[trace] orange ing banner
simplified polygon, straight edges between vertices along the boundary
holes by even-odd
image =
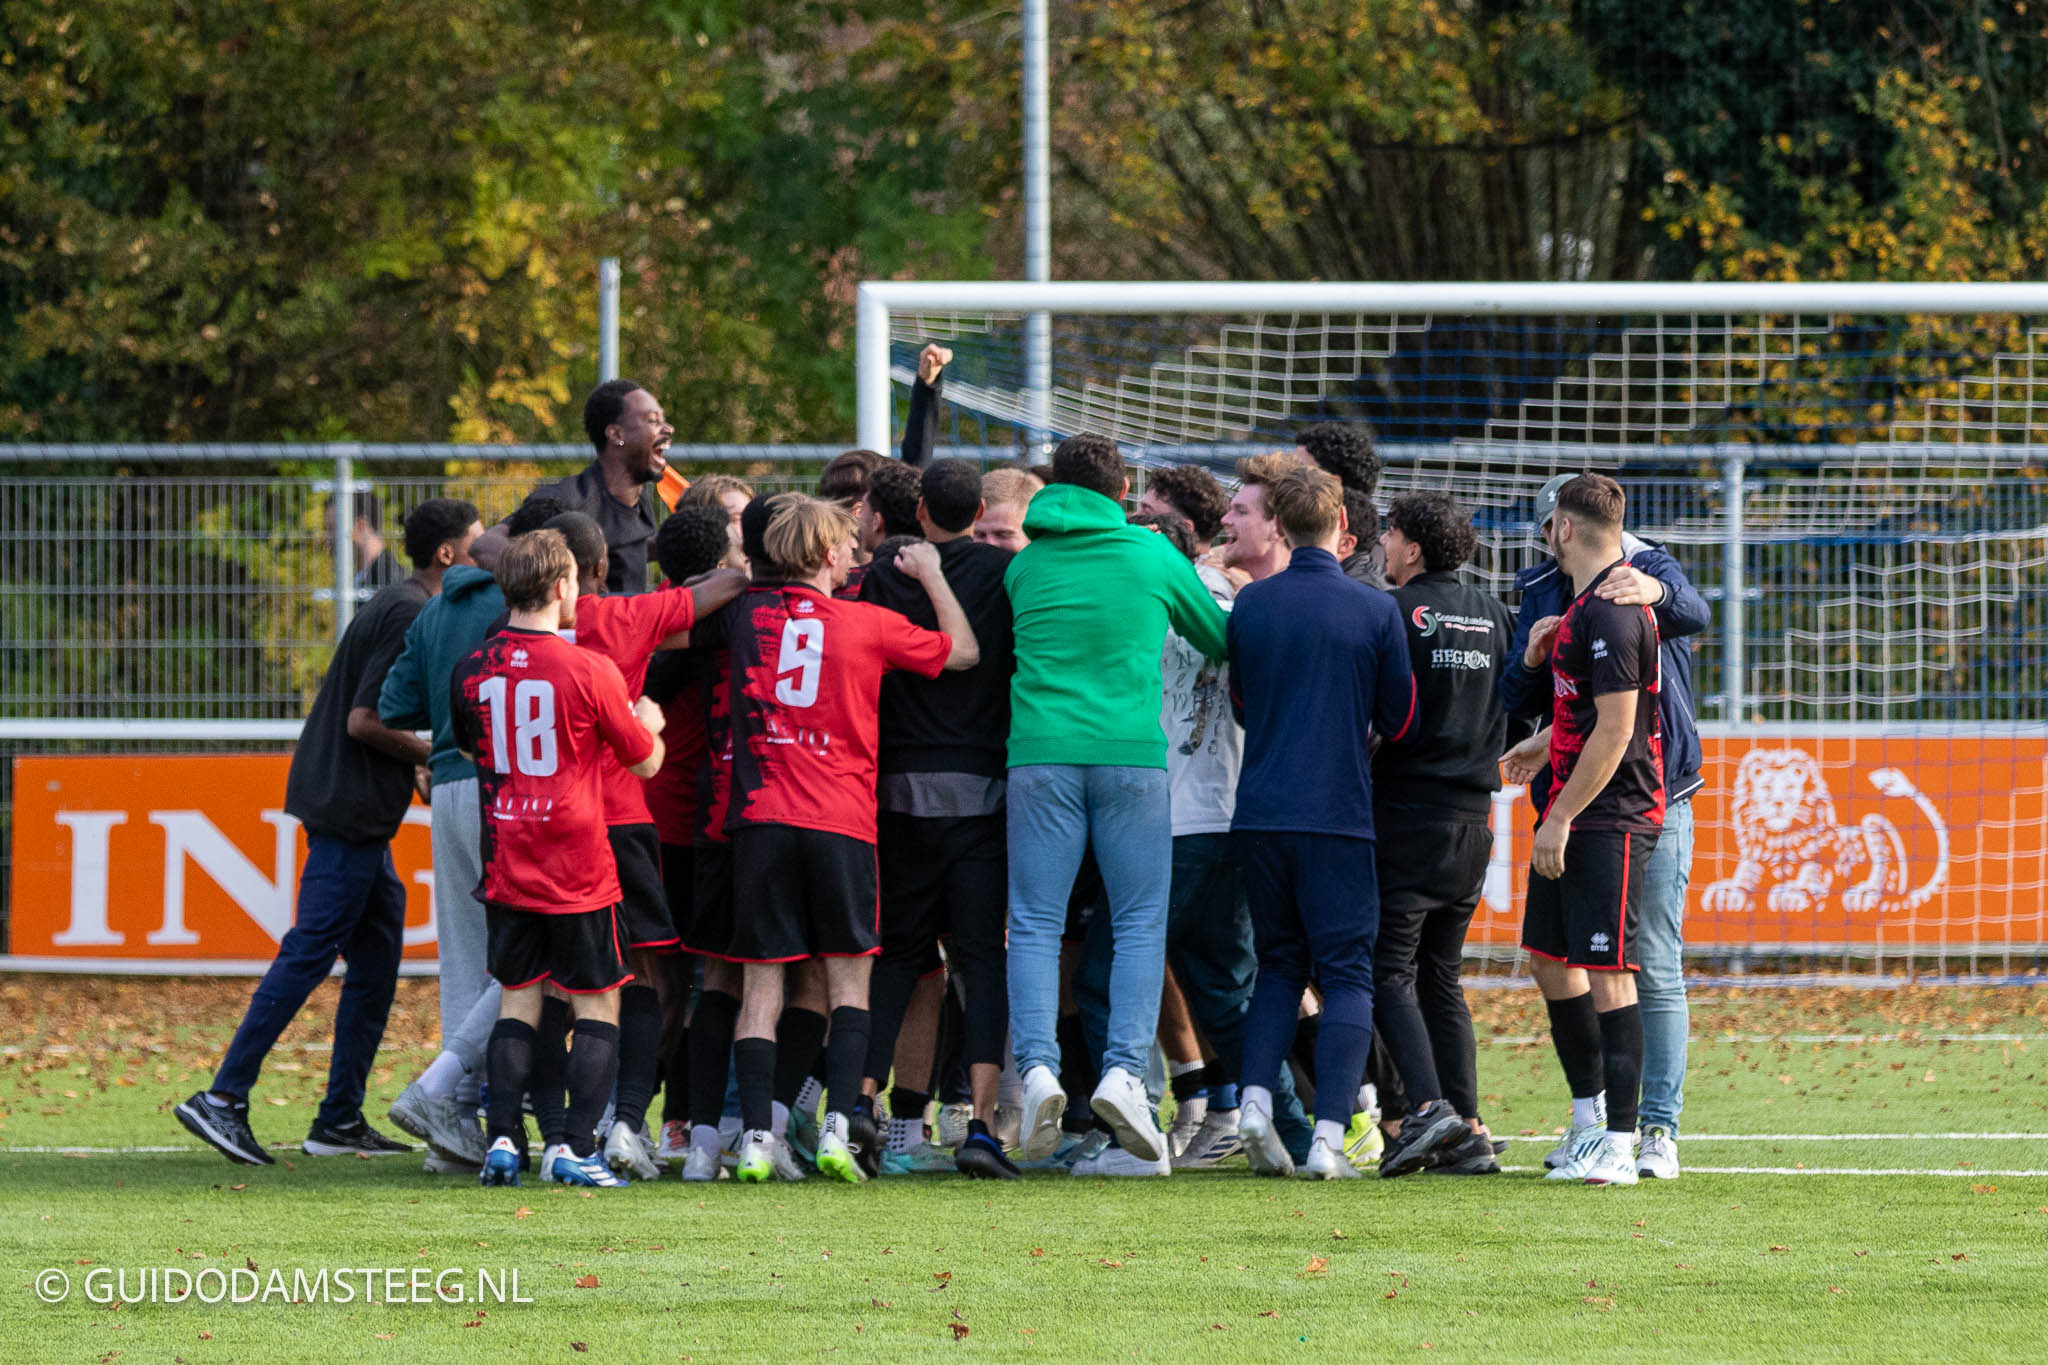
[[[1819,732],[1760,726],[1704,736],[1704,785],[1692,800],[1697,834],[1684,932],[1688,945],[1799,949],[1857,945],[1890,952],[2042,944],[2048,940],[2048,742],[2038,730],[1836,729]],[[1516,788],[1495,797],[1493,862],[1468,941],[1498,945],[1517,943],[1534,813],[1525,794]]]
[[[1842,731],[1825,734],[1775,730],[1705,736],[1705,785],[1693,800],[1697,836],[1685,930],[1691,945],[1799,949],[1850,944],[1897,950],[2048,944],[2048,737],[2038,732]],[[305,840],[283,808],[287,756],[19,758],[13,788],[11,954],[29,957],[268,961],[290,922]],[[1476,944],[1512,947],[1517,942],[1533,814],[1520,788],[1495,797],[1493,859],[1469,938]],[[428,810],[415,803],[394,842],[395,865],[408,890],[407,957],[432,958],[435,940]]]
[[[283,813],[289,755],[219,756],[24,757],[14,762],[9,952],[18,956],[93,959],[269,960],[291,923],[306,841],[297,821]],[[432,959],[435,954],[429,811],[415,801],[392,844],[397,873],[407,889],[406,957]]]

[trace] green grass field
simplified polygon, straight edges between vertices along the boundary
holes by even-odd
[[[552,1187],[481,1191],[465,1180],[422,1175],[414,1159],[289,1159],[270,1169],[234,1167],[193,1143],[168,1110],[209,1076],[249,984],[13,978],[0,985],[0,1319],[14,1354],[40,1360],[167,1361],[531,1359],[709,1360],[977,1352],[1069,1359],[1428,1353],[1445,1358],[2014,1359],[2039,1354],[2048,1240],[2048,993],[2027,990],[1723,991],[1697,995],[1681,1181],[1619,1190],[1546,1185],[1534,1170],[1565,1110],[1538,1003],[1525,991],[1478,992],[1481,1080],[1495,1132],[1518,1137],[1503,1177],[1319,1184],[1258,1180],[1243,1168],[1134,1183],[1040,1177],[1007,1187],[932,1176],[847,1186],[654,1185],[587,1196]],[[92,1304],[84,1288],[94,1270],[224,1269],[461,1268],[465,1304]],[[252,1115],[259,1137],[278,1144],[302,1136],[325,1073],[320,1028],[299,1026],[274,1057]],[[378,1112],[431,1051],[433,984],[405,984],[371,1093]],[[476,1269],[517,1270],[526,1303],[474,1303]],[[71,1297],[52,1306],[37,1300],[37,1274],[54,1267],[71,1277]],[[332,1008],[329,986],[307,1017]]]

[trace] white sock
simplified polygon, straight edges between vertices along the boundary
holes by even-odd
[[[1314,1141],[1324,1142],[1334,1151],[1343,1153],[1345,1146],[1346,1125],[1332,1120],[1319,1119],[1315,1122],[1314,1133]]]
[[[823,1085],[814,1077],[807,1077],[803,1082],[796,1097],[795,1108],[805,1114],[815,1116],[824,1093]]]
[[[208,1099],[221,1106],[232,1107],[236,1102],[235,1097],[216,1091],[207,1091]]]
[[[1378,1092],[1374,1084],[1368,1082],[1361,1084],[1357,1097],[1357,1108],[1367,1114],[1376,1122],[1381,1116]]]
[[[771,1101],[771,1125],[770,1132],[776,1137],[781,1138],[786,1136],[790,1111],[789,1107],[778,1101]]]
[[[457,1053],[441,1051],[416,1082],[430,1099],[444,1101],[454,1099],[459,1085],[468,1072]]]
[[[1574,1126],[1586,1127],[1604,1124],[1606,1117],[1604,1098],[1604,1092],[1584,1099],[1576,1098],[1572,1100],[1572,1122]]]
[[[710,1125],[692,1125],[690,1132],[690,1144],[692,1148],[716,1153],[722,1149],[722,1139],[717,1127]]]
[[[1201,1069],[1206,1063],[1199,1058],[1192,1061],[1170,1061],[1168,1065],[1169,1077],[1177,1078],[1189,1072]]]
[[[1243,1086],[1240,1091],[1241,1110],[1258,1110],[1270,1118],[1273,1112],[1271,1091],[1267,1088],[1256,1086]]]

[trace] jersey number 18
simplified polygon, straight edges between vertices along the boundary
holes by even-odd
[[[554,776],[558,767],[555,696],[551,682],[543,679],[522,679],[511,689],[513,745],[508,749],[506,700],[509,681],[501,675],[488,678],[478,689],[479,699],[490,706],[492,747],[491,766],[497,773],[510,774],[516,762],[518,772],[533,777]]]

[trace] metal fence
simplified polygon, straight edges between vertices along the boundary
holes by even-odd
[[[2048,478],[2021,446],[1594,446],[1444,442],[1386,446],[1382,501],[1414,488],[1448,488],[1473,507],[1482,535],[1476,580],[1505,595],[1515,572],[1543,553],[1529,526],[1535,490],[1551,472],[1596,465],[1621,472],[1635,532],[1668,544],[1715,610],[1717,626],[1694,642],[1695,683],[1702,720],[1721,723],[1941,725],[2004,731],[2048,723]],[[272,746],[307,711],[376,543],[355,544],[331,508],[374,507],[395,555],[402,512],[428,496],[466,497],[492,522],[530,491],[587,463],[588,448],[325,445],[161,446],[0,446],[0,784],[0,823],[12,809],[11,758],[27,752],[95,752],[115,743],[192,750],[263,735]],[[737,472],[762,491],[810,485],[838,446],[672,447],[668,459],[688,473]],[[1223,467],[1253,446],[1134,449],[1139,465],[1195,458]],[[1014,450],[941,450],[995,462]]]

